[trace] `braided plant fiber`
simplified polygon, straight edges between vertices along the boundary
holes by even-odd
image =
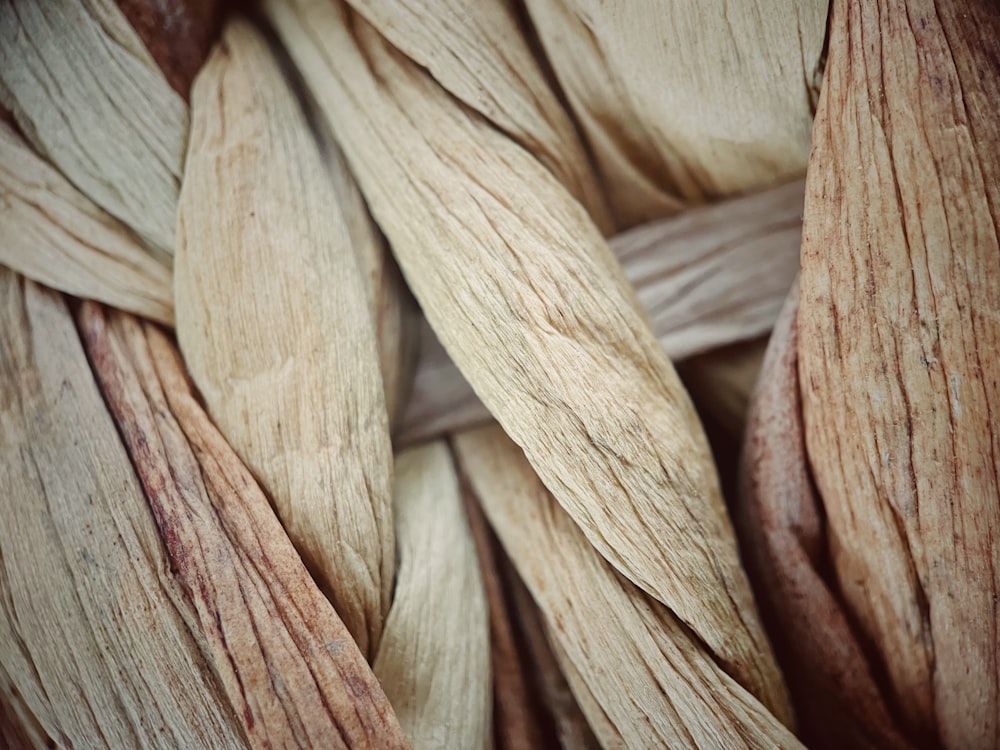
[[[985,0],[753,0],[740,4],[686,0],[263,0],[235,3],[183,0],[0,0],[0,726],[0,745],[16,748],[848,748],[1000,749],[1000,432],[993,426],[1000,403],[1000,10]]]

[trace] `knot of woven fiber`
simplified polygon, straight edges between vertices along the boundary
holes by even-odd
[[[938,7],[928,0],[722,2],[266,0],[253,4],[9,0],[0,5],[0,485],[0,737],[13,747],[868,747],[1000,748],[1000,545],[998,441],[990,418],[999,394],[1000,135],[991,105],[1000,99],[1000,16],[973,0]]]

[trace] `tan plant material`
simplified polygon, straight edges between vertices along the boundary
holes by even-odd
[[[463,108],[418,67],[387,45],[365,21],[338,5],[269,2],[264,7],[333,127],[375,218],[388,237],[408,281],[437,335],[485,404],[521,446],[543,480],[605,557],[688,624],[738,680],[780,712],[785,704],[783,686],[757,618],[700,424],[672,366],[645,322],[632,291],[599,232],[581,207],[535,158],[475,114]]]
[[[168,265],[173,251],[179,181],[188,132],[188,109],[183,99],[174,91],[126,17],[111,0],[52,0],[42,3],[24,0],[0,3],[0,102],[12,112],[27,139],[88,197],[143,238],[157,258]]]
[[[463,432],[454,439],[459,461],[500,540],[543,613],[552,637],[577,671],[600,709],[628,747],[800,747],[790,731],[718,664],[697,636],[667,609],[622,577],[595,551],[581,531],[546,490],[518,447],[495,426]],[[770,698],[786,720],[790,717],[781,695]],[[580,705],[586,712],[590,702],[584,698]]]
[[[804,183],[797,181],[757,193],[686,211],[679,216],[658,220],[617,235],[609,243],[651,321],[653,330],[670,359],[677,361],[769,331],[798,268]],[[408,443],[488,421],[491,416],[457,369],[426,323],[421,329],[421,354],[400,440]],[[723,415],[739,416],[735,423],[740,426],[749,390],[732,394],[718,403]],[[713,373],[740,370],[739,362],[729,362],[726,355],[707,355],[705,369]]]
[[[826,530],[807,465],[799,392],[796,318],[799,307],[799,291],[797,282],[790,292],[770,340],[758,383],[751,400],[741,464],[740,495],[734,518],[743,543],[744,558],[795,705],[800,735],[810,748],[905,748],[909,746],[896,728],[873,673],[836,591],[824,578],[828,556]]]
[[[352,230],[352,245],[359,250],[359,267],[369,281],[367,285],[377,340],[379,363],[384,389],[385,404],[391,431],[395,431],[402,422],[412,391],[419,355],[420,312],[389,249],[379,234],[377,242],[359,242]],[[341,202],[349,226],[363,221],[367,232],[377,232],[354,185],[357,202]]]
[[[866,5],[834,0],[828,64],[817,116],[805,201],[799,322],[799,369],[808,456],[827,517],[833,566],[846,603],[883,663],[891,686],[891,697],[914,736],[939,739],[945,748],[1000,748],[1000,468],[1000,433],[994,416],[1000,407],[1000,275],[996,272],[1000,250],[1000,130],[995,110],[1000,97],[1000,15],[987,3],[886,0]]]
[[[406,56],[426,69],[441,86],[470,108],[478,112],[533,155],[582,203],[605,234],[611,233],[612,223],[605,199],[587,153],[568,114],[546,79],[541,66],[533,55],[510,0],[419,0],[403,3],[380,0],[349,0],[350,5]]]
[[[187,100],[192,81],[202,66],[219,31],[222,6],[221,0],[115,0],[174,90]]]
[[[510,561],[505,557],[505,577],[524,646],[536,680],[541,700],[550,715],[560,747],[576,750],[596,749],[602,746],[598,741],[572,691],[551,643],[551,639],[541,613]],[[581,683],[578,689],[585,690]]]
[[[491,421],[492,416],[442,345],[427,319],[421,315],[418,332],[419,340],[419,358],[416,364],[411,393],[404,412],[401,427],[396,436],[402,445],[414,444]]]
[[[373,658],[389,608],[394,570],[390,439],[375,336],[366,287],[335,192],[303,114],[267,45],[245,20],[231,21],[192,90],[192,134],[181,198],[175,279],[178,336],[186,362],[215,422],[270,495],[292,541],[366,655]]]
[[[531,691],[532,677],[527,660],[515,637],[517,615],[505,595],[505,577],[500,570],[502,554],[475,497],[467,487],[463,487],[463,500],[476,552],[489,612],[491,666],[492,678],[494,733],[498,750],[514,750],[543,747],[544,742],[538,703]]]
[[[617,220],[625,227],[673,213],[685,206],[797,177],[804,171],[809,153],[813,90],[817,85],[828,9],[828,0],[730,3],[708,3],[686,0],[665,5],[654,0],[624,3],[601,0],[527,0],[526,4],[547,55],[593,151]]]
[[[489,748],[493,747],[491,676],[487,602],[449,448],[442,440],[404,451],[397,456],[394,505],[398,551],[398,570],[393,602],[373,668],[394,707],[405,732],[415,748]]]
[[[682,360],[770,332],[797,271],[801,236],[804,182],[800,180],[685,211],[677,216],[645,224],[616,236],[609,243],[651,321],[653,330],[672,361]]]
[[[392,432],[402,422],[414,382],[419,354],[420,312],[388,247],[374,225],[351,177],[352,196],[338,193],[345,219],[348,223],[352,245],[357,251],[360,270],[369,281],[366,285],[377,343],[379,364],[384,390],[385,405]],[[361,237],[353,228],[360,224]]]
[[[139,240],[120,223],[95,205],[34,151],[10,125],[0,120],[0,221],[4,235],[0,247],[0,263],[34,280],[68,293],[99,300],[164,323],[173,324],[172,278],[169,269],[151,258]]]
[[[351,246],[355,251],[360,269],[367,281],[366,290],[375,328],[387,411],[393,428],[400,422],[411,392],[419,351],[420,313],[384,238],[376,226],[338,145],[308,92],[301,92],[303,105],[335,189],[337,204],[348,229]]]
[[[550,638],[549,642],[553,653],[581,711],[584,715],[599,747],[605,750],[623,750],[628,747],[621,732],[616,728],[589,688],[584,678],[560,645],[558,641]]]
[[[309,575],[256,482],[195,399],[177,351],[162,332],[121,312],[106,312],[93,302],[84,304],[79,319],[88,352],[107,401],[145,489],[174,570],[194,608],[207,651],[251,746],[259,748],[284,747],[377,748],[408,747],[387,699],[347,629]]]
[[[71,316],[60,296],[0,267],[0,488],[0,582],[0,668],[6,692],[15,692],[23,724],[34,725],[61,747],[188,747],[243,748],[245,744],[228,701],[202,654],[200,636],[190,628],[196,614],[172,574],[150,510],[92,375]]]

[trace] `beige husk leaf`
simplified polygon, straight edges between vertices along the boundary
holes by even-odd
[[[799,329],[799,366],[808,457],[828,520],[832,560],[844,599],[886,669],[893,701],[914,735],[956,750],[1000,747],[1000,435],[996,414],[1000,408],[1000,276],[996,265],[1000,254],[1000,122],[995,114],[1000,95],[1000,17],[991,3],[884,0],[870,4],[834,0],[827,71],[817,115],[805,203]]]
[[[817,85],[828,7],[828,0],[714,3],[685,0],[665,4],[651,0],[634,0],[628,4],[598,0],[527,0],[526,4],[547,55],[593,151],[618,222],[625,227],[675,212],[687,204],[698,203],[802,175],[809,153],[813,93]]]
[[[302,111],[263,39],[245,21],[233,20],[197,79],[192,90],[192,134],[181,198],[175,278],[178,336],[188,367],[216,423],[268,492],[293,542],[367,657],[373,657],[389,607],[394,570],[390,448],[387,417],[365,275],[359,269],[346,221]]]
[[[1,688],[17,695],[0,697],[37,721],[36,738],[43,732],[61,747],[190,747],[241,748],[246,746],[228,701],[204,656],[193,609],[173,576],[150,510],[92,375],[71,316],[61,297],[0,267],[0,488],[0,581],[0,664],[6,677]]]
[[[347,629],[309,575],[256,482],[196,401],[177,351],[162,332],[121,312],[106,312],[94,303],[85,303],[78,318],[88,355],[146,492],[174,571],[197,612],[197,622],[209,656],[252,747],[404,748],[408,746],[387,699]]]
[[[373,668],[387,694],[415,750],[431,750],[435,748],[493,748],[489,622],[485,594],[448,444],[438,441],[404,451],[396,457],[394,502],[398,563],[393,603]]]
[[[587,750],[601,746],[568,682],[540,611],[529,591],[509,560],[504,556],[505,570],[512,610],[516,613],[518,627],[526,653],[524,657],[533,669],[540,698],[551,717],[561,747],[576,750]],[[569,670],[574,669],[568,660],[562,660],[569,664]],[[581,683],[579,690],[585,693],[585,688]]]
[[[0,244],[0,263],[50,287],[75,295],[92,298],[167,324],[173,323],[173,300],[172,279],[169,269],[150,257],[142,244],[129,230],[83,195],[57,170],[40,157],[9,124],[0,120],[0,224],[3,228],[3,240]]]
[[[556,746],[578,750],[600,747],[571,691],[552,651],[539,610],[491,531],[477,499],[463,477],[463,491],[470,527],[476,546],[490,613],[496,743],[500,750]]]
[[[361,272],[367,279],[366,290],[375,326],[386,406],[391,425],[394,429],[401,421],[412,387],[420,349],[420,312],[408,289],[385,240],[374,223],[340,149],[311,96],[300,88],[298,92],[334,187],[340,212],[347,226],[351,244],[356,254]]]
[[[678,216],[637,227],[611,239],[610,244],[652,321],[653,329],[669,357],[675,361],[768,331],[797,266],[803,183],[797,182],[688,211]],[[387,409],[398,423],[403,405],[406,411],[398,438],[406,445],[490,420],[490,415],[418,313],[383,240],[374,225],[336,144],[315,119],[314,132],[321,136],[321,148],[362,267],[375,291],[373,301]],[[83,297],[97,299],[164,322],[173,321],[172,277],[168,271],[150,261],[138,247],[119,251],[141,269],[151,266],[148,279],[139,275],[125,288],[118,264],[109,267],[93,247],[116,248],[125,241],[135,245],[126,232],[120,240],[100,222],[70,224],[83,240],[57,233],[53,238],[75,258],[87,258],[68,265],[49,261],[31,244],[12,242],[0,248],[0,261],[36,280]],[[65,183],[56,172],[39,160],[49,191],[56,182]],[[723,356],[707,355],[707,369],[723,370],[728,364]],[[38,198],[48,216],[60,209],[52,197]],[[92,210],[114,225],[114,221],[93,206]],[[67,184],[78,200],[90,203]],[[730,399],[720,406],[727,413]]]
[[[624,750],[628,747],[621,733],[612,723],[603,709],[587,686],[586,682],[557,640],[549,639],[554,657],[558,663],[580,709],[583,713],[598,744],[604,750]]]
[[[414,62],[426,68],[442,87],[468,106],[478,112],[531,153],[585,206],[594,222],[607,234],[611,233],[612,223],[605,199],[586,152],[574,126],[533,55],[511,0],[409,0],[403,3],[386,0],[349,0],[349,4],[391,43]]]
[[[500,569],[501,551],[474,496],[463,480],[462,493],[470,530],[475,546],[489,614],[493,701],[492,713],[497,750],[516,750],[543,746],[542,721],[540,707],[531,690],[532,683],[530,665],[516,639],[517,616],[504,594],[504,579]]]
[[[789,730],[721,668],[692,631],[683,625],[671,612],[623,578],[592,547],[577,526],[548,493],[517,446],[496,425],[464,432],[453,438],[460,465],[517,570],[541,608],[552,637],[579,674],[595,702],[628,747],[801,747]]]
[[[797,181],[775,188],[690,210],[671,218],[654,221],[613,237],[609,243],[652,323],[652,328],[668,356],[676,362],[727,344],[764,334],[770,329],[797,270],[804,182]],[[491,417],[438,341],[426,323],[420,328],[421,355],[399,440],[412,442],[488,421]],[[705,369],[709,380],[722,380],[733,385],[718,405],[718,411],[738,426],[750,391],[740,392],[742,380],[725,377],[734,372],[751,372],[746,359],[723,352],[714,356],[710,353],[691,369]]]
[[[536,159],[476,115],[464,109],[414,64],[387,45],[367,23],[340,5],[267,2],[264,8],[331,123],[377,222],[389,239],[411,288],[443,344],[493,414],[522,446],[541,477],[603,555],[689,625],[733,675],[781,715],[787,715],[785,692],[754,609],[700,424],[674,370],[644,320],[632,290],[601,236],[582,208]]]
[[[744,561],[752,580],[795,706],[800,738],[815,750],[849,748],[860,750],[903,750],[909,746],[896,727],[867,658],[835,588],[824,576],[828,567],[826,529],[806,460],[797,364],[799,289],[797,281],[790,291],[769,342],[759,378],[751,400],[740,468],[739,500],[734,511],[734,522],[743,542]]]
[[[169,265],[174,246],[178,190],[188,132],[188,107],[173,89],[119,8],[110,0],[48,0],[44,2],[0,2],[0,101],[12,112],[25,136],[84,194],[143,238],[159,260]]]
[[[0,746],[16,750],[40,749],[52,747],[53,741],[46,733],[19,694],[10,677],[5,671],[3,663],[0,663]]]

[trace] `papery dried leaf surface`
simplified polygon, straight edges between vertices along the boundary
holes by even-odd
[[[176,349],[162,332],[125,314],[87,303],[79,314],[87,349],[104,393],[148,497],[172,565],[197,614],[197,623],[208,655],[252,747],[368,748],[404,748],[409,747],[386,697],[352,637],[308,573],[256,482],[197,402]]]
[[[626,227],[680,210],[684,206],[797,177],[804,171],[809,153],[812,106],[826,26],[828,1],[788,2],[705,3],[694,0],[665,4],[649,0],[626,2],[599,0],[527,0],[526,4],[547,55],[579,121],[603,175],[606,191],[618,221]]]
[[[109,0],[53,0],[42,3],[31,0],[13,0],[0,4],[0,102],[11,110],[25,136],[83,193],[142,237],[159,260],[169,265],[174,246],[178,190],[188,132],[188,110],[185,101],[173,90],[123,13]]]
[[[493,748],[491,671],[489,641],[489,620],[486,597],[450,451],[442,440],[403,451],[396,457],[394,503],[398,557],[398,570],[393,602],[373,668],[397,713],[406,734],[416,749],[451,748]]]
[[[170,270],[152,258],[134,234],[77,190],[60,172],[38,155],[8,123],[0,121],[0,223],[5,231],[0,247],[0,263],[34,280],[68,293],[98,300],[167,324],[173,322],[173,294]]]
[[[541,700],[551,718],[560,747],[584,750],[602,747],[588,721],[587,716],[594,717],[595,712],[592,708],[586,715],[580,706],[581,702],[574,695],[574,690],[578,692],[586,690],[581,680],[575,682],[575,687],[571,689],[562,665],[569,663],[566,659],[559,660],[562,653],[557,655],[543,617],[528,589],[509,560],[505,558],[505,577],[510,594],[511,608],[516,614],[519,632],[526,651],[524,658],[532,667],[535,674],[536,684]],[[616,745],[614,741],[606,742],[606,736],[602,734],[603,747]],[[570,663],[568,669],[575,672],[575,667]]]
[[[621,732],[617,729],[590,690],[585,680],[557,640],[552,639],[550,643],[555,657],[592,731],[602,750],[623,750],[628,747]]]
[[[748,688],[781,711],[786,698],[757,618],[700,425],[680,382],[640,312],[633,293],[602,237],[582,208],[536,159],[473,113],[462,108],[425,73],[383,41],[364,20],[333,4],[270,2],[264,8],[331,122],[375,218],[389,239],[411,288],[443,344],[490,410],[519,443],[549,489],[614,566],[665,603]]]
[[[531,688],[532,665],[516,639],[516,628],[519,618],[505,594],[505,578],[500,569],[500,550],[477,501],[467,486],[462,486],[462,493],[470,530],[474,543],[488,608],[493,696],[492,712],[496,745],[501,750],[543,746],[542,711]]]
[[[1000,290],[998,225],[1000,221],[1000,129],[995,110],[1000,97],[1000,14],[990,2],[887,1],[860,5],[838,0],[833,5],[828,66],[816,122],[805,205],[799,333],[799,367],[808,454],[828,521],[832,558],[843,595],[887,671],[892,697],[913,733],[955,749],[1000,748],[1000,502],[1000,433],[994,416],[1000,405]]]
[[[511,559],[542,610],[553,638],[580,674],[590,694],[628,747],[801,747],[792,734],[765,707],[723,671],[694,634],[667,609],[619,575],[591,546],[581,531],[545,489],[520,450],[497,426],[463,432],[454,438],[460,464]]]
[[[371,23],[395,47],[425,69],[451,94],[478,112],[538,158],[587,209],[595,223],[607,234],[613,226],[604,196],[589,157],[570,118],[547,80],[539,61],[535,58],[511,0],[410,0],[401,3],[384,0],[349,0],[351,6]]]
[[[798,181],[772,189],[686,211],[679,216],[653,221],[613,237],[609,243],[651,321],[652,328],[670,359],[676,361],[768,332],[772,326],[797,269],[801,231],[803,183]],[[399,436],[406,443],[489,421],[490,415],[452,362],[428,326],[421,327],[421,354],[403,428]],[[723,413],[738,416],[734,423],[738,426],[746,401],[737,393],[720,405]],[[705,368],[720,372],[739,369],[739,363],[720,362],[713,370],[709,354]]]
[[[339,147],[312,98],[305,94],[303,103],[335,190],[337,203],[347,227],[351,246],[355,252],[360,270],[366,280],[366,290],[374,322],[387,411],[393,428],[399,423],[411,391],[420,347],[419,333],[421,316],[384,239],[375,224]]]
[[[181,199],[175,280],[178,336],[185,360],[215,422],[267,491],[294,543],[365,654],[373,657],[390,604],[394,567],[390,439],[374,329],[366,287],[335,192],[301,110],[264,40],[244,21],[232,21],[196,82],[192,94],[192,135]]]
[[[0,507],[4,520],[0,525],[0,666],[20,698],[20,704],[59,747],[241,748],[246,745],[228,701],[203,654],[192,608],[173,574],[147,502],[92,375],[70,313],[61,297],[0,267],[0,487]]]
[[[795,705],[800,735],[811,748],[910,748],[895,723],[870,664],[837,591],[824,577],[828,555],[825,523],[809,472],[799,396],[797,316],[799,307],[799,287],[796,279],[770,339],[758,382],[751,400],[741,461],[740,498],[733,517],[743,542],[744,559]]]

